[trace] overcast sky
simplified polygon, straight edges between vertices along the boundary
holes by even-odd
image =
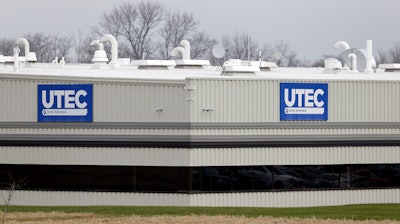
[[[159,0],[168,9],[173,10],[178,9],[182,12],[193,13],[194,17],[200,22],[200,29],[219,40],[222,35],[249,31],[251,36],[261,44],[266,43],[273,43],[279,40],[287,40],[300,58],[304,57],[313,60],[321,58],[323,54],[337,54],[341,52],[333,47],[334,43],[339,40],[346,40],[351,47],[358,47],[365,48],[365,40],[372,39],[375,53],[378,49],[386,50],[398,42],[400,43],[400,0],[394,0],[196,0]],[[109,11],[115,6],[124,2],[139,2],[135,0],[14,0],[10,1],[0,0],[4,2],[0,8],[0,37],[16,38],[28,32],[39,32],[68,35],[79,30],[86,31],[93,25],[97,24],[102,13]]]

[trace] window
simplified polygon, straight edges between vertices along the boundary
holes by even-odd
[[[52,165],[14,165],[0,164],[0,189],[6,189],[11,181],[10,175],[14,180],[27,179],[21,189],[32,190],[57,190],[80,191],[109,191],[132,192],[229,192],[256,191],[274,191],[342,189],[389,188],[400,187],[400,164],[373,164],[341,165],[316,165],[310,166],[306,165],[290,166],[231,166],[209,167],[156,167],[134,166],[86,166]]]

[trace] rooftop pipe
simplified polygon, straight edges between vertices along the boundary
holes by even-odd
[[[113,65],[115,67],[119,67],[118,56],[118,43],[116,39],[113,35],[109,34],[105,34],[100,40],[101,43],[108,41],[111,43],[111,60],[109,64]]]
[[[190,55],[191,47],[189,41],[185,40],[182,40],[180,43],[180,45],[183,47],[178,47],[174,48],[172,52],[171,51],[171,56],[177,56],[179,52],[182,56],[182,59],[185,60],[190,60]]]
[[[336,42],[334,46],[336,47],[334,48],[341,48],[341,47],[345,49],[345,50],[350,49],[350,47],[348,43],[344,41],[339,41],[337,42]]]
[[[366,73],[371,73],[373,72],[372,65],[373,61],[372,63],[373,58],[372,53],[372,40],[367,40],[366,43],[366,52],[367,56],[366,61],[366,69],[363,71]]]
[[[23,44],[25,49],[25,61],[30,62],[36,62],[37,60],[35,52],[30,52],[30,46],[28,40],[25,38],[18,38],[15,43],[16,45],[21,44]]]

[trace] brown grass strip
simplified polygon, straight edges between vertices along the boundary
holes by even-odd
[[[120,216],[114,217],[104,216],[87,213],[67,213],[53,212],[49,213],[39,212],[34,213],[8,213],[6,223],[43,224],[91,224],[105,223],[110,224],[126,224],[130,223],[149,224],[158,224],[162,223],[171,224],[208,224],[212,223],[223,224],[262,224],[266,223],[271,224],[399,224],[399,221],[388,221],[390,220],[380,221],[369,220],[365,221],[343,220],[302,219],[298,218],[281,218],[265,217],[251,218],[232,216],[210,216],[202,215],[180,216],[158,216],[144,217],[135,215],[131,216]]]

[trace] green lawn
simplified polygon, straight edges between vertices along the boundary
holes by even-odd
[[[143,216],[164,215],[169,215],[178,216],[195,214],[198,215],[227,215],[253,217],[263,216],[286,217],[314,218],[331,219],[378,220],[388,219],[391,220],[400,220],[400,204],[377,204],[375,205],[351,205],[343,206],[321,207],[299,208],[257,208],[203,207],[145,207],[111,206],[89,206],[57,207],[16,206],[11,206],[8,212],[35,212],[40,211],[47,212],[51,212],[55,211],[69,213],[81,212],[86,213],[94,213],[100,215],[113,216],[130,215],[134,214]]]

